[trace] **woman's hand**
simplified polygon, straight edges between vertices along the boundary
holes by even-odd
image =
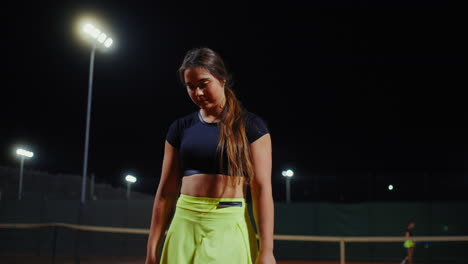
[[[273,252],[269,251],[271,252],[260,252],[259,256],[258,256],[255,264],[276,264],[275,256],[274,258]]]
[[[159,264],[160,260],[159,261],[159,256],[158,256],[154,254],[151,256],[148,254],[145,261],[145,264]]]
[[[145,263],[146,264],[157,264],[159,263],[159,259],[158,259],[154,257],[147,257]]]
[[[157,251],[158,246],[157,245],[156,240],[150,236],[148,240],[147,250],[147,254],[145,262],[145,264],[158,264],[159,262],[159,255]]]

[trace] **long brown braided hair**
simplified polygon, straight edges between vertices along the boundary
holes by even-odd
[[[225,152],[227,155],[227,171],[229,176],[242,176],[247,178],[247,184],[254,176],[254,172],[250,154],[250,146],[246,135],[244,122],[242,117],[244,110],[232,89],[232,80],[226,68],[223,60],[217,52],[205,47],[188,50],[186,55],[178,71],[179,77],[182,83],[185,83],[184,76],[184,72],[188,69],[196,67],[201,67],[208,71],[221,82],[225,82],[225,95],[226,101],[220,116],[219,129],[218,154],[220,158],[220,165],[223,172]],[[233,180],[229,182],[232,184],[240,182],[241,177],[231,177]]]

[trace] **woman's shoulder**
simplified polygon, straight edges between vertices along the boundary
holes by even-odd
[[[243,118],[245,122],[264,122],[265,124],[265,121],[262,117],[255,113],[245,110],[243,112]]]
[[[250,143],[254,142],[257,139],[266,134],[270,133],[269,130],[267,123],[265,122],[263,118],[256,114],[248,111],[244,111],[243,116],[243,120],[244,120],[247,137]]]
[[[189,127],[194,123],[194,117],[197,117],[196,112],[192,113],[179,117],[172,121],[171,125],[169,127],[167,132],[166,139],[169,143],[176,148],[179,148],[180,144],[181,137],[184,130]]]

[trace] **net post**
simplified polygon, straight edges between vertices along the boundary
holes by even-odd
[[[345,243],[344,239],[340,239],[340,264],[345,264]]]

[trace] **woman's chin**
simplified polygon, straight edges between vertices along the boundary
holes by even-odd
[[[213,106],[212,104],[206,103],[201,103],[197,105],[202,109],[207,110],[212,108]]]

